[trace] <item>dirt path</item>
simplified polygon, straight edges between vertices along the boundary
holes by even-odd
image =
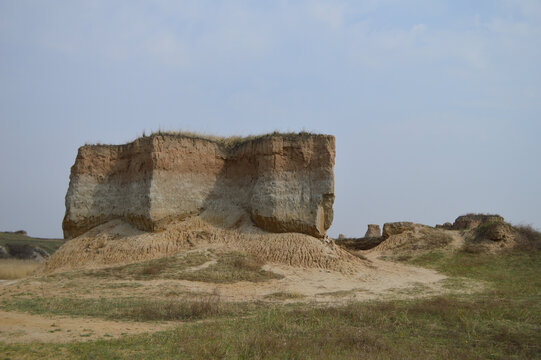
[[[0,341],[8,343],[27,343],[35,341],[49,343],[63,343],[77,341],[85,341],[115,338],[120,336],[159,331],[173,327],[176,323],[153,323],[131,322],[109,321],[84,317],[74,318],[62,316],[45,316],[14,312],[6,312],[0,310]]]
[[[265,265],[264,269],[284,276],[283,279],[260,282],[252,282],[242,281],[231,284],[220,284],[180,280],[155,280],[147,282],[140,290],[150,293],[172,289],[176,286],[188,290],[194,294],[208,294],[217,295],[223,301],[258,301],[272,299],[272,295],[278,293],[287,293],[297,295],[284,302],[295,302],[338,303],[351,300],[368,300],[387,299],[393,297],[404,297],[399,293],[408,293],[412,296],[418,297],[442,292],[442,281],[446,276],[433,270],[382,260],[374,254],[368,258],[368,266],[356,274],[346,275],[335,271],[320,269],[291,267],[277,264]],[[422,289],[422,293],[412,291]]]
[[[453,241],[450,244],[451,248],[455,250],[463,247],[465,242],[464,237],[457,231],[449,231],[448,234],[452,237]]]

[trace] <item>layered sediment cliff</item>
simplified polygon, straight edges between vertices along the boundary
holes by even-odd
[[[333,220],[335,138],[328,135],[302,134],[295,135],[272,134],[251,139],[231,140],[218,140],[182,135],[155,135],[140,138],[131,143],[123,145],[86,145],[80,148],[71,172],[69,188],[66,197],[66,214],[63,222],[64,238],[73,238],[96,226],[114,219],[122,219],[145,231],[156,231],[164,228],[169,222],[198,214],[226,227],[233,227],[247,217],[263,230],[273,232],[296,232],[323,237]]]

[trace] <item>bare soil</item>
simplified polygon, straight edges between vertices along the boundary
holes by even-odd
[[[0,341],[8,343],[28,343],[36,341],[48,343],[62,343],[78,341],[87,341],[101,339],[117,338],[126,335],[130,335],[142,333],[154,332],[167,329],[172,327],[175,323],[155,323],[110,321],[93,318],[86,318],[79,317],[75,318],[63,316],[46,316],[15,312],[0,311]]]

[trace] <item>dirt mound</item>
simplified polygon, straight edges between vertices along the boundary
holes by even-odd
[[[298,233],[286,233],[278,234],[264,232],[247,221],[234,229],[226,229],[213,225],[199,217],[192,217],[183,221],[172,223],[162,232],[144,232],[120,220],[114,220],[93,229],[63,245],[47,262],[44,272],[55,272],[63,270],[100,267],[130,263],[168,256],[181,251],[198,248],[224,248],[249,254],[266,262],[282,264],[298,267],[318,268],[338,271],[344,273],[357,272],[362,265],[362,261],[329,241]]]
[[[492,221],[481,225],[473,229],[464,232],[464,236],[466,240],[466,244],[464,250],[471,253],[494,252],[509,249],[537,250],[541,249],[541,233],[529,226],[520,225],[516,226],[502,221]]]
[[[429,250],[439,248],[445,248],[451,246],[456,248],[456,240],[453,234],[454,232],[445,230],[432,228],[425,225],[409,223],[408,231],[407,229],[397,234],[391,235],[372,250],[375,252],[385,252],[387,251],[395,253],[402,251]]]

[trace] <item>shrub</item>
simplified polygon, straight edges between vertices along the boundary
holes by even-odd
[[[162,271],[164,268],[165,267],[164,264],[160,263],[155,263],[147,266],[142,269],[141,272],[142,275],[155,275]]]
[[[517,248],[525,250],[541,250],[541,232],[535,230],[532,226],[528,225],[518,225],[514,227],[518,234],[517,239]]]
[[[236,268],[242,270],[253,271],[259,271],[264,264],[261,260],[258,259],[241,256],[234,259],[233,266]]]

